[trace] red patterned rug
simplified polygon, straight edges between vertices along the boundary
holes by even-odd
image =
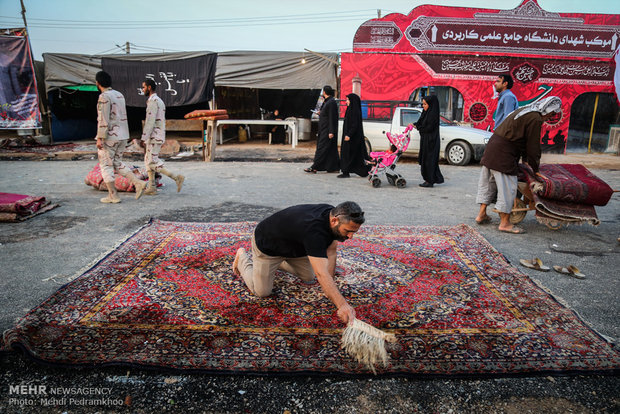
[[[342,327],[331,304],[317,284],[307,285],[288,273],[279,272],[273,295],[263,299],[250,295],[243,282],[230,271],[233,255],[238,247],[248,247],[254,223],[181,223],[153,221],[74,281],[65,286],[3,334],[2,350],[21,348],[37,360],[63,364],[123,364],[227,372],[298,373],[369,373],[339,348]],[[358,236],[340,247],[336,283],[355,308],[359,318],[396,335],[399,341],[386,345],[391,358],[388,368],[378,368],[379,373],[421,375],[499,375],[552,373],[617,372],[620,367],[620,353],[582,321],[507,262],[484,238],[467,225],[445,227],[363,226]]]
[[[595,226],[600,224],[594,205],[605,206],[614,192],[607,184],[583,166],[578,164],[540,164],[540,175],[535,175],[528,165],[520,164],[521,173],[520,180],[527,182],[531,189],[536,208],[536,220],[544,224],[551,224],[556,227],[562,224],[577,224],[588,223]]]
[[[43,196],[33,196],[18,194],[0,192],[0,222],[16,222],[23,221],[50,210],[60,205],[57,204],[53,204]]]

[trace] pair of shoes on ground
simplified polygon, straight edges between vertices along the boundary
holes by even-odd
[[[340,174],[336,177],[339,178],[349,178],[350,176],[350,174],[348,173],[344,173]]]
[[[434,184],[424,181],[426,182],[419,184],[420,187],[426,188],[430,188],[434,187]]]
[[[312,173],[316,174],[317,172],[318,171],[310,167],[309,168],[305,168],[303,171],[308,173]]]
[[[574,265],[570,265],[566,267],[562,266],[553,266],[553,268],[556,272],[580,279],[585,279],[585,275]],[[520,264],[526,267],[531,269],[545,272],[550,271],[550,267],[544,265],[542,261],[538,258],[533,258],[532,260],[522,259],[520,260]]]

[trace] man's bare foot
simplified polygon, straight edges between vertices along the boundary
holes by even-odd
[[[479,216],[477,216],[475,220],[477,224],[483,225],[486,224],[490,223],[492,220],[490,216],[486,215],[485,215],[481,217]]]
[[[233,272],[235,275],[240,276],[240,272],[238,268],[238,264],[239,258],[241,254],[246,254],[245,249],[241,248],[239,248],[236,253],[233,263],[232,268]]]
[[[498,230],[502,232],[514,234],[521,234],[526,233],[526,230],[517,226],[514,225],[510,227],[503,227],[505,228],[499,227],[498,226]]]

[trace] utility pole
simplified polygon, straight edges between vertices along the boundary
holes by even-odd
[[[21,8],[22,9],[21,12],[23,19],[24,23],[24,27],[27,28],[26,13],[26,11],[23,0],[20,0]]]
[[[125,46],[126,52],[126,54],[130,54],[130,42],[127,41],[126,44],[126,48]]]
[[[378,18],[381,18],[381,9],[377,9],[377,14]]]

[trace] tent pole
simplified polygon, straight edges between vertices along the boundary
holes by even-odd
[[[588,153],[591,153],[591,144],[593,132],[594,123],[597,110],[598,103],[599,99],[599,93],[597,93],[596,96],[594,109],[593,113],[592,118],[590,133],[588,147]]]
[[[21,12],[24,23],[25,28],[27,29],[26,11],[23,0],[20,0],[21,8]]]

